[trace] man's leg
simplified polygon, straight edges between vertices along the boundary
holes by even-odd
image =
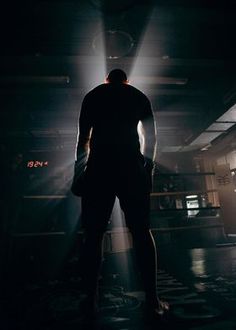
[[[144,229],[130,227],[131,235],[132,233],[133,242],[142,279],[144,288],[146,295],[146,301],[147,305],[152,306],[159,309],[159,299],[157,293],[157,275],[156,277],[157,269],[157,256],[155,243],[152,234],[148,228],[142,228]]]
[[[95,231],[85,230],[84,235],[83,254],[80,260],[83,268],[81,273],[82,279],[82,284],[85,291],[86,297],[81,306],[81,311],[84,318],[89,319],[97,318],[96,317],[98,310],[98,284],[100,271],[102,263],[102,251],[103,239],[104,233]]]
[[[160,308],[160,303],[157,292],[157,256],[155,242],[149,229],[150,217],[150,180],[149,175],[140,160],[134,163],[132,167],[127,167],[121,175],[118,198],[119,197],[121,207],[123,210],[125,215],[126,223],[132,235],[135,252],[136,252],[137,260],[141,275],[146,296],[146,303],[154,308]]]
[[[91,306],[96,304],[97,300],[98,290],[98,282],[100,270],[102,262],[102,253],[103,239],[104,235],[112,210],[114,204],[115,198],[111,193],[110,196],[101,196],[101,194],[96,196],[94,194],[90,195],[86,194],[88,195],[82,197],[82,224],[84,228],[84,238],[82,255],[80,260],[83,268],[82,271],[82,278],[86,294]]]
[[[131,227],[131,231],[136,252],[137,256],[137,260],[140,267],[140,270],[143,281],[145,293],[146,293],[146,303],[145,307],[146,317],[149,322],[154,323],[158,322],[164,318],[166,321],[166,315],[168,315],[169,308],[169,304],[160,300],[158,296],[157,289],[157,262],[155,241],[154,240],[150,230],[143,228],[143,230],[136,230]]]

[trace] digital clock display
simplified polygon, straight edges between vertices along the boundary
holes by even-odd
[[[39,168],[48,167],[49,163],[48,161],[34,160],[29,160],[27,163],[27,168]]]

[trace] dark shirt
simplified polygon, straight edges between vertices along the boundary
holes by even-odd
[[[151,105],[149,100],[142,92],[130,85],[126,84],[121,84],[110,83],[100,85],[88,93],[83,100],[80,117],[79,126],[79,139],[78,146],[84,147],[87,144],[89,144],[90,152],[90,159],[96,158],[103,159],[110,159],[122,157],[134,157],[140,155],[140,144],[137,129],[138,122],[151,118],[153,121],[153,115]],[[92,127],[92,132],[90,137],[90,131]]]

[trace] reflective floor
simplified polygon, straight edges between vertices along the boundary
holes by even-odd
[[[76,258],[70,260],[58,278],[49,279],[32,278],[26,274],[20,278],[15,274],[3,288],[3,295],[1,299],[1,329],[5,330],[32,329],[40,330],[59,329],[97,329],[101,330],[156,329],[190,329],[195,330],[202,329],[236,329],[236,247],[219,247],[204,249],[179,249],[175,247],[161,248],[159,252],[158,291],[161,298],[169,302],[171,307],[171,313],[167,321],[153,325],[148,324],[143,317],[143,306],[144,296],[139,283],[136,267],[132,263],[132,254],[125,252],[106,255],[100,281],[100,312],[97,321],[86,323],[80,319],[79,312],[80,304],[84,297],[77,271]],[[22,278],[28,279],[23,281]]]

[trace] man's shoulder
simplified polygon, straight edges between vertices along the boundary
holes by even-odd
[[[150,101],[149,99],[142,91],[135,87],[131,85],[126,85],[129,87],[130,91],[130,96],[134,98],[139,104],[142,107],[149,107]]]
[[[93,97],[98,94],[99,94],[105,90],[106,90],[106,85],[108,84],[102,84],[100,85],[99,85],[89,91],[85,96],[85,98],[88,98]]]
[[[97,93],[107,89],[108,84],[102,83],[104,84],[101,84],[92,89],[89,93]]]
[[[126,85],[129,90],[131,91],[129,92],[139,95],[141,97],[147,98],[147,96],[140,90],[134,86],[129,84]]]
[[[132,85],[128,84],[121,84],[120,86],[113,86],[110,84],[105,83],[97,86],[87,93],[85,97],[89,99],[90,98],[94,99],[96,96],[107,95],[108,92],[121,91],[124,95],[125,96],[129,97],[134,97],[139,100],[148,100],[147,96],[140,90]]]

